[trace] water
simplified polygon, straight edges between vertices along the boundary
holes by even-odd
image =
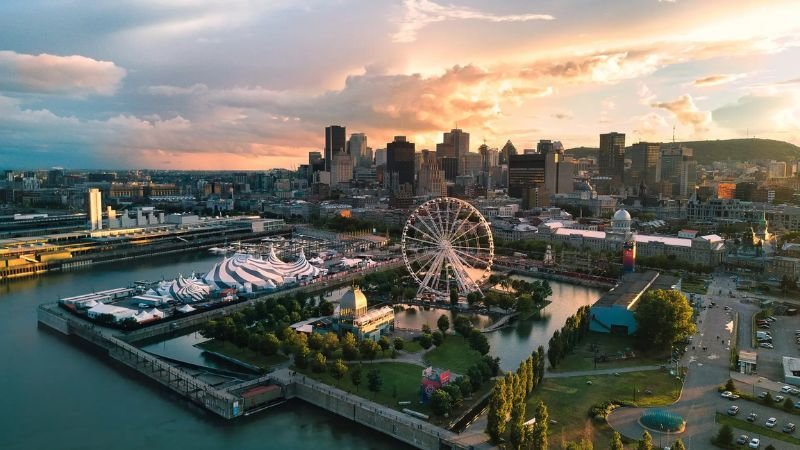
[[[179,397],[123,368],[112,366],[109,359],[66,337],[37,327],[36,308],[38,304],[55,301],[61,297],[128,285],[132,280],[171,278],[179,273],[204,272],[220,258],[203,254],[161,257],[156,261],[140,260],[94,267],[88,270],[51,274],[38,278],[11,281],[0,285],[0,384],[3,394],[0,410],[0,449],[61,449],[102,450],[113,448],[122,450],[190,448],[194,450],[230,448],[235,449],[297,449],[313,447],[318,450],[402,449],[406,447],[381,434],[301,402],[292,402],[235,423],[222,421]]]
[[[427,325],[433,330],[437,329],[437,321],[443,315],[447,316],[450,322],[451,326],[454,322],[454,318],[458,313],[445,309],[425,309],[421,307],[412,306],[408,306],[405,311],[396,311],[395,316],[395,325],[400,328],[406,328],[410,329],[421,330],[422,326]],[[469,316],[473,324],[477,327],[482,328],[491,324],[492,320],[489,316],[473,314]]]

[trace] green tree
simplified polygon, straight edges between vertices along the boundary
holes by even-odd
[[[361,363],[350,370],[350,377],[352,384],[356,387],[357,393],[360,384],[362,383],[362,375],[363,377],[362,371],[363,373]]]
[[[536,385],[540,384],[544,376],[546,360],[545,359],[545,352],[544,347],[540,345],[537,349],[538,360],[537,381]]]
[[[330,332],[324,334],[323,339],[323,352],[329,359],[340,345],[338,336],[334,333]]]
[[[347,374],[348,370],[348,366],[347,366],[342,359],[338,359],[331,365],[330,370],[331,376],[337,380],[337,385],[339,380],[340,380]]]
[[[622,441],[621,436],[616,430],[613,434],[611,443],[610,444],[610,450],[624,450],[624,447]]]
[[[652,442],[652,438],[648,431],[644,431],[642,438],[638,443],[637,448],[637,450],[651,450],[653,449]]]
[[[395,350],[403,350],[404,346],[405,343],[403,339],[399,337],[398,337],[393,340],[393,345]]]
[[[790,398],[786,398],[783,403],[783,408],[787,411],[792,411],[794,404],[793,400]]]
[[[390,342],[388,337],[386,336],[381,336],[381,337],[378,342],[378,344],[382,352],[384,352],[390,348],[391,346],[391,342]]]
[[[421,328],[422,335],[423,334],[431,334],[432,331],[430,326],[427,324],[423,324]]]
[[[367,377],[367,385],[369,390],[375,393],[380,392],[382,385],[382,380],[381,373],[377,369],[373,369],[368,372]]]
[[[773,398],[770,392],[766,392],[766,394],[763,400],[763,402],[765,405],[772,406],[772,405],[774,402]]]
[[[310,352],[307,346],[300,346],[295,348],[293,353],[294,361],[294,365],[299,368],[303,368],[307,367],[307,363]]]
[[[540,401],[536,409],[535,416],[536,420],[531,438],[531,447],[536,449],[547,450],[548,446],[548,432],[549,416],[546,405]]]
[[[437,347],[441,345],[443,343],[444,339],[444,335],[439,330],[435,330],[431,335],[433,345]]]
[[[455,288],[451,288],[450,293],[450,303],[455,306],[458,305],[459,298],[459,294],[457,289]]]
[[[673,445],[671,448],[671,450],[686,450],[686,448],[681,439],[678,439]]]
[[[375,342],[370,339],[363,339],[359,345],[359,350],[362,357],[372,360],[376,357],[381,347]]]
[[[468,317],[462,315],[458,315],[454,320],[454,330],[462,336],[467,337],[469,336],[469,334],[473,327],[472,323]]]
[[[692,319],[693,311],[686,298],[682,293],[672,290],[655,290],[644,294],[634,313],[638,325],[637,336],[637,342],[644,346],[658,350],[667,350],[675,342],[687,338],[695,332],[696,327]]]
[[[308,345],[311,350],[319,351],[323,349],[324,343],[324,339],[322,334],[316,333],[312,333],[308,340]]]
[[[427,350],[431,347],[432,343],[432,335],[427,333],[423,333],[420,337],[419,341],[422,348]]]
[[[469,334],[469,346],[483,355],[487,355],[490,349],[490,345],[484,333],[474,327]]]
[[[577,442],[571,441],[566,443],[564,447],[563,446],[564,450],[593,450],[593,446],[592,442],[584,438]]]
[[[450,326],[450,322],[448,317],[446,315],[442,314],[437,321],[437,327],[440,331],[444,336],[448,330]]]
[[[729,378],[726,383],[725,386],[725,390],[728,391],[732,392],[736,392],[736,388],[735,383],[731,378]]]
[[[505,405],[504,388],[505,380],[501,378],[495,384],[492,391],[489,402],[487,416],[487,424],[486,431],[493,443],[498,443],[505,430],[506,424],[506,419],[504,413]],[[475,378],[471,376],[472,380]]]
[[[512,406],[510,419],[508,424],[509,436],[509,442],[513,450],[521,449],[525,444],[525,417],[526,403],[523,401],[515,401]]]
[[[327,362],[327,358],[323,354],[319,352],[315,352],[311,358],[311,370],[317,373],[321,373],[325,371],[326,366]]]
[[[353,334],[347,331],[341,339],[341,345],[343,357],[348,360],[352,360],[357,359],[359,355],[358,350],[358,345],[356,340]]]
[[[766,445],[765,450],[776,450],[776,448],[771,444],[767,446]]]
[[[263,336],[265,337],[262,343],[262,347],[261,352],[266,355],[275,355],[280,348],[280,342],[276,335],[272,333],[267,333]]]
[[[718,433],[715,438],[715,443],[722,446],[728,446],[732,445],[734,437],[733,430],[729,425],[725,424],[719,429]]]
[[[463,396],[460,388],[456,382],[454,382],[440,388],[449,394],[452,401],[453,406],[457,405],[463,400]]]
[[[442,416],[449,413],[452,407],[452,398],[447,392],[442,389],[438,389],[431,395],[431,408],[434,413],[438,415]]]

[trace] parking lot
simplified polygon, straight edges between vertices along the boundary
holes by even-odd
[[[800,330],[800,319],[796,316],[775,316],[775,322],[771,323],[769,329],[763,331],[768,331],[773,338],[772,343],[775,349],[762,348],[758,348],[757,368],[759,376],[763,377],[776,381],[783,381],[782,356],[796,356],[800,355],[798,344],[796,343],[795,330]],[[756,329],[763,330],[761,327]]]

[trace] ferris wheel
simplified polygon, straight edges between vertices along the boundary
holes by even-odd
[[[442,197],[427,201],[414,210],[408,219],[403,229],[401,245],[405,264],[410,274],[419,285],[418,294],[431,294],[437,298],[449,298],[451,289],[455,288],[461,296],[473,292],[480,292],[480,286],[490,275],[494,254],[494,244],[489,224],[477,209],[467,202],[459,199],[448,197]]]

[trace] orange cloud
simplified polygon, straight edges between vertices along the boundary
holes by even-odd
[[[89,95],[114,95],[126,74],[125,69],[117,66],[112,62],[97,60],[79,55],[61,56],[46,54],[33,55],[16,53],[12,51],[0,51],[0,91],[6,91],[32,93],[61,94],[81,97]]]

